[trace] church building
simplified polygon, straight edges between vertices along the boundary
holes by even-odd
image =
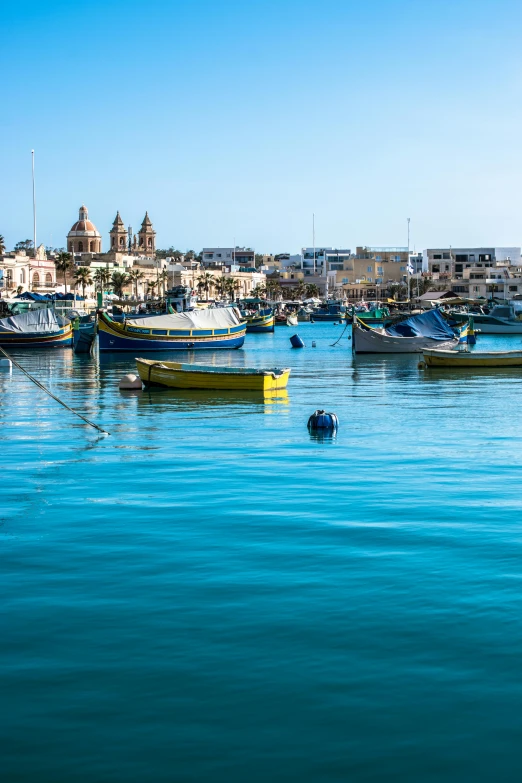
[[[69,252],[74,253],[100,253],[102,250],[102,242],[101,235],[94,224],[88,218],[88,211],[86,205],[81,205],[79,212],[79,219],[71,228],[67,236],[67,247]]]

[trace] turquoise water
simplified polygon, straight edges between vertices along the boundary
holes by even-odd
[[[101,437],[38,390],[19,371],[0,375],[2,626],[0,689],[3,694],[1,780],[55,783],[210,781],[516,781],[521,777],[522,534],[520,398],[522,371],[419,371],[416,356],[352,358],[347,340],[330,347],[343,328],[332,324],[299,324],[306,350],[289,349],[290,328],[278,327],[274,335],[249,335],[244,350],[197,355],[200,362],[293,367],[287,398],[277,401],[222,392],[118,391],[118,380],[133,368],[132,355],[103,356],[101,362],[64,351],[17,354],[21,362],[59,396],[112,433]],[[340,433],[332,440],[312,439],[306,428],[307,417],[319,405],[339,414]],[[482,347],[521,348],[522,338],[481,338]]]

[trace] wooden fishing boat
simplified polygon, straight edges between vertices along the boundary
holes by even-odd
[[[283,369],[260,369],[210,366],[166,361],[162,362],[140,358],[136,358],[137,369],[141,379],[146,386],[158,386],[182,389],[196,389],[268,392],[286,388],[291,370],[287,368]]]
[[[273,332],[275,327],[275,317],[270,307],[269,312],[262,311],[253,315],[247,315],[243,316],[246,321],[246,331],[249,333],[256,333]]]
[[[93,321],[92,323],[82,323],[75,325],[73,332],[73,346],[75,354],[87,353],[91,353],[94,345],[96,330],[96,325]]]
[[[122,324],[114,322],[106,313],[100,313],[98,321],[99,347],[100,351],[153,351],[240,348],[244,342],[246,330],[246,323],[238,318],[237,311],[233,308],[215,308],[127,320]]]
[[[386,328],[377,328],[364,323],[355,314],[352,331],[352,348],[355,353],[421,353],[426,349],[437,348],[450,349],[458,345],[459,339],[437,310],[431,310],[419,315],[413,316]]]
[[[522,367],[522,351],[496,351],[488,352],[430,349],[423,351],[424,361],[428,367],[455,368],[456,367],[479,368],[484,367],[498,368],[507,367]]]
[[[7,349],[34,348],[56,348],[71,347],[73,340],[72,324],[68,319],[58,315],[49,307],[36,310],[30,310],[24,314],[10,316],[0,320],[0,346]]]

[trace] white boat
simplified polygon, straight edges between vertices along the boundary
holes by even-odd
[[[473,315],[475,327],[483,334],[500,334],[504,335],[515,334],[522,334],[522,310],[515,310],[512,303],[497,305],[487,314],[480,313]]]
[[[448,324],[436,309],[419,315],[413,316],[387,328],[378,328],[369,326],[354,315],[352,338],[352,345],[354,353],[386,353],[390,354],[409,353],[423,353],[426,349],[437,348],[450,350],[458,345],[458,339]]]
[[[292,313],[288,315],[286,320],[287,326],[297,326],[298,324],[298,318],[296,314]]]

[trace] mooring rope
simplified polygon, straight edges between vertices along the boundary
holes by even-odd
[[[346,324],[340,336],[334,343],[330,345],[330,347],[334,347],[339,343],[342,338],[344,334],[344,333],[350,324],[350,320],[349,322],[347,318],[346,320]]]
[[[69,411],[77,416],[103,434],[109,435],[109,433],[70,407],[51,392],[39,381],[30,374],[0,346],[1,353],[8,359],[33,382],[43,391]]]

